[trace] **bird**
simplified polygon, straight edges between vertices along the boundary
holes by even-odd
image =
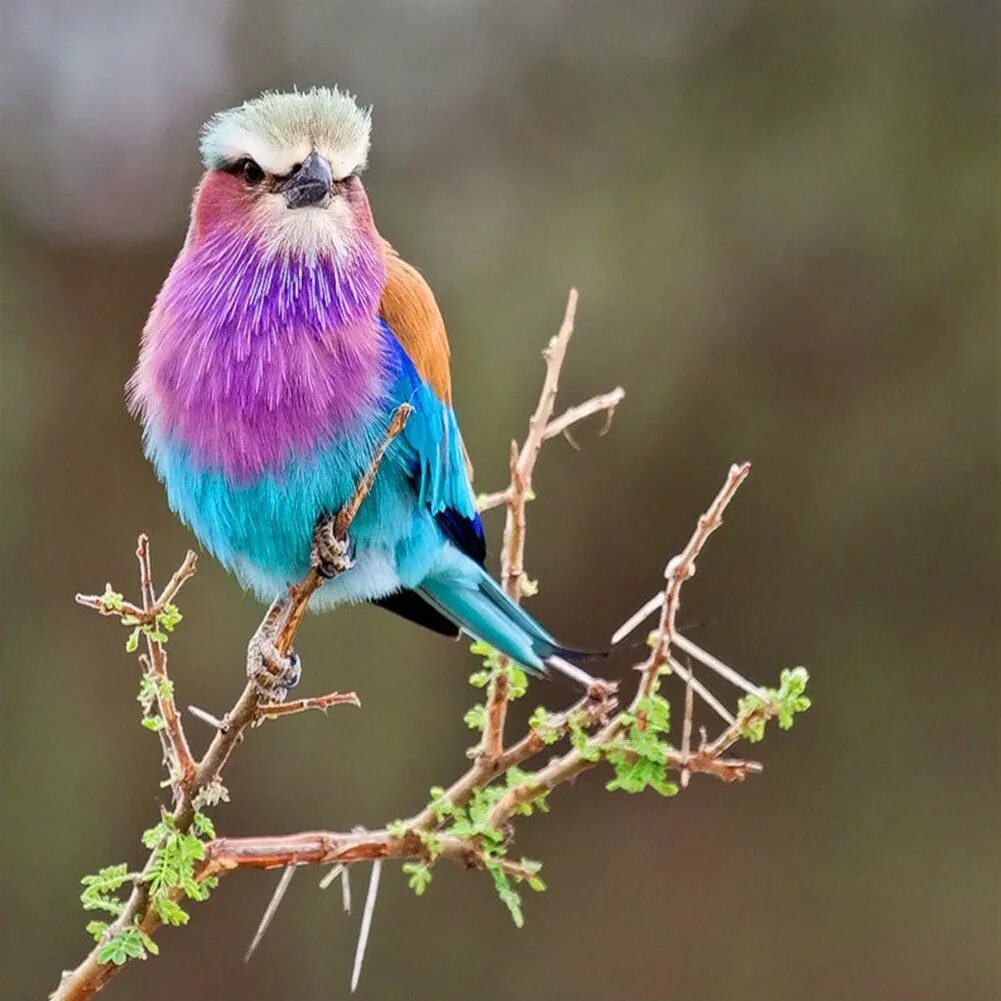
[[[485,568],[486,542],[452,398],[449,344],[440,310],[429,284],[377,231],[362,177],[370,149],[371,111],[337,86],[266,93],[210,117],[201,130],[200,152],[205,171],[195,190],[187,235],[144,325],[136,368],[127,385],[128,407],[141,423],[144,451],[165,487],[169,506],[241,585],[265,602],[279,601],[291,582],[338,559],[347,572],[331,573],[311,599],[312,611],[367,601],[441,634],[481,641],[537,676],[556,672],[584,689],[594,681],[579,665],[590,655],[565,647],[503,591]],[[377,475],[350,528],[350,552],[330,552],[331,537],[318,530],[352,497],[399,406],[411,408],[405,426],[388,446]],[[272,633],[248,651],[248,674],[264,695],[282,700],[302,672],[297,655],[278,651]]]

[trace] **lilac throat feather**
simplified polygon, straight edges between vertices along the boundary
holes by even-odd
[[[284,466],[290,456],[303,456],[336,431],[343,431],[367,413],[381,389],[382,357],[375,326],[386,271],[381,251],[371,239],[354,240],[346,253],[306,256],[266,247],[240,227],[220,226],[196,241],[191,234],[157,299],[143,335],[140,362],[130,386],[131,406],[142,415],[148,436],[171,439],[186,447],[193,461],[204,468],[221,468],[230,480],[241,483]]]

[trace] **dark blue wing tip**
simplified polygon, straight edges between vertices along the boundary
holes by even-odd
[[[611,652],[609,649],[592,651],[569,648],[553,644],[547,651],[547,656],[558,656],[574,664],[588,663],[608,658]]]
[[[447,508],[435,515],[435,520],[442,532],[463,552],[482,566],[486,558],[486,542],[482,522],[478,513],[468,517],[451,508]]]

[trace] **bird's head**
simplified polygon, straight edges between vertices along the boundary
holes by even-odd
[[[311,258],[321,255],[342,259],[350,257],[360,244],[369,246],[376,238],[366,194],[358,176],[366,164],[370,138],[370,116],[350,95],[335,88],[316,88],[303,92],[279,93],[269,92],[238,107],[215,114],[202,129],[201,151],[206,173],[196,193],[193,211],[193,232],[198,239],[224,233],[251,237],[263,250]]]

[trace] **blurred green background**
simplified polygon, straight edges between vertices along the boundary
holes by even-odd
[[[608,437],[581,428],[582,453],[554,441],[541,458],[529,520],[528,569],[543,585],[531,608],[570,642],[597,646],[655,588],[733,459],[753,459],[755,471],[705,554],[682,611],[701,643],[763,682],[797,662],[811,668],[814,707],[791,734],[776,733],[759,748],[766,773],[738,787],[699,778],[675,801],[606,794],[596,774],[553,796],[553,814],[522,824],[517,849],[544,860],[549,892],[526,900],[527,927],[516,931],[485,877],[442,865],[426,898],[414,899],[395,865],[386,871],[359,997],[431,999],[967,999],[997,996],[998,442],[997,15],[992,3],[575,2],[111,3],[4,2],[0,187],[3,245],[3,681],[5,997],[42,998],[87,949],[78,877],[106,863],[139,859],[138,834],[157,817],[159,746],[137,723],[136,670],[117,628],[72,604],[75,590],[135,589],[134,536],[148,530],[161,576],[193,541],[168,511],[122,401],[144,317],[185,233],[200,122],[266,88],[339,81],[376,109],[368,188],[379,227],[435,287],[451,333],[456,402],[482,491],[503,485],[509,438],[522,435],[543,375],[537,352],[556,328],[570,284],[581,290],[578,330],[564,377],[563,405],[621,383],[629,394]],[[235,834],[373,825],[412,811],[462,767],[472,661],[464,649],[368,608],[307,620],[300,642],[307,692],[355,687],[365,708],[275,723],[242,746],[225,777],[234,801],[215,812],[220,832]],[[255,872],[231,877],[184,931],[164,932],[160,959],[128,968],[108,992],[119,999],[315,999],[345,996],[357,926],[310,870],[299,875],[252,965],[239,961],[277,877]],[[223,712],[243,683],[243,649],[261,609],[207,558],[181,601],[186,620],[169,647],[180,701]],[[536,684],[525,702],[560,704],[562,692]],[[608,672],[624,679],[636,650],[618,653]],[[188,730],[200,748],[209,734],[193,719]],[[500,520],[488,523],[496,556]]]

